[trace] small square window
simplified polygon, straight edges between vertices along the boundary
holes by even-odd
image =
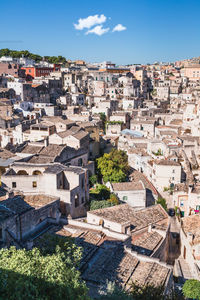
[[[37,182],[35,181],[32,182],[32,187],[35,188],[37,187]]]
[[[16,182],[12,182],[12,188],[16,188],[17,184],[16,186]]]
[[[123,196],[123,201],[127,201],[128,199],[128,197],[127,196]]]

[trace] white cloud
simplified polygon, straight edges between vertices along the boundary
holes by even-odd
[[[100,15],[97,14],[93,16],[89,16],[86,18],[82,18],[84,19],[80,18],[78,21],[78,24],[74,24],[75,29],[80,30],[84,30],[82,29],[86,28],[88,29],[97,24],[101,24],[105,22],[107,18],[106,17],[106,16],[102,14]]]
[[[92,33],[93,33],[100,36],[108,32],[110,28],[103,28],[102,25],[97,25],[99,26],[95,26],[93,29],[89,30],[85,33],[86,35]]]
[[[118,32],[126,30],[127,28],[121,24],[116,25],[113,29],[112,32],[118,31]]]

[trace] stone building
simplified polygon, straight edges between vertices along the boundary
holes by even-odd
[[[181,277],[185,280],[186,279],[195,279],[200,280],[200,224],[200,215],[192,215],[194,216],[190,216],[182,218],[181,221],[180,237],[181,241],[181,255],[176,261],[174,269],[175,273],[177,277]]]
[[[13,197],[6,200],[0,201],[0,246],[7,246],[14,245],[18,248],[25,247],[29,247],[28,242],[43,231],[48,229],[52,224],[58,224],[60,219],[60,202],[58,197],[53,197],[48,195],[40,194],[34,194],[23,196],[17,195]]]
[[[152,175],[152,181],[158,189],[162,189],[165,187],[169,187],[171,183],[172,184],[177,184],[181,182],[181,166],[178,162],[167,160],[159,160],[153,162]]]
[[[73,217],[77,217],[84,216],[86,213],[85,205],[88,198],[89,198],[88,179],[88,171],[80,167],[67,167],[58,163],[48,164],[43,163],[43,164],[22,163],[14,163],[2,177],[1,179],[3,184],[14,191],[19,191],[25,194],[33,194],[31,193],[56,196],[60,198],[60,205],[62,214]]]
[[[146,207],[147,203],[146,202],[146,190],[142,181],[138,181],[140,182],[127,182],[113,183],[109,183],[109,185],[111,192],[115,193],[119,199],[121,201],[128,204],[132,207],[137,208],[142,208]]]

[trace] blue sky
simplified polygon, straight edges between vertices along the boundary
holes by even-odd
[[[68,0],[25,0],[11,0],[7,1],[0,0],[0,48],[7,48],[19,50],[28,50],[41,55],[62,55],[70,59],[84,59],[92,62],[110,60],[118,64],[145,63],[157,61],[173,61],[196,56],[200,56],[200,20],[199,16],[200,6],[200,0],[130,0],[99,0],[101,1],[79,0],[74,1]],[[118,24],[118,30],[123,29],[122,31],[112,31]],[[78,19],[87,19],[79,22]],[[88,19],[89,15],[93,17]]]

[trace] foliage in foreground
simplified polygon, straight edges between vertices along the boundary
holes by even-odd
[[[184,283],[183,288],[183,293],[186,298],[199,299],[200,299],[200,282],[199,280],[191,279],[189,280],[188,280]]]
[[[61,251],[60,247],[57,247],[55,253],[44,255],[39,249],[35,248],[32,250],[27,251],[24,249],[17,250],[14,246],[9,249],[0,249],[0,299],[19,300],[23,300],[35,299],[39,300],[58,299],[68,299],[72,300],[79,299],[87,299],[87,289],[85,283],[81,281],[80,274],[75,267],[80,255],[80,249],[75,247],[73,250],[73,255],[75,258],[75,263],[72,255],[67,255],[68,251],[70,254],[72,249],[68,249],[68,245],[65,253]]]
[[[164,288],[161,286],[155,287],[157,286],[149,285],[139,285],[139,284],[135,282],[133,283],[132,283],[129,291],[128,292],[124,290],[118,288],[115,284],[111,283],[108,283],[107,290],[107,294],[102,296],[98,299],[103,300],[182,300],[185,298],[180,295],[181,294],[174,293],[176,292],[172,289],[168,295],[164,295]]]
[[[101,174],[105,183],[109,181],[112,182],[122,182],[126,181],[127,177],[128,173],[129,175],[130,168],[128,164],[128,158],[127,154],[123,151],[121,150],[113,149],[110,153],[106,153],[101,157],[97,159],[97,167]]]

